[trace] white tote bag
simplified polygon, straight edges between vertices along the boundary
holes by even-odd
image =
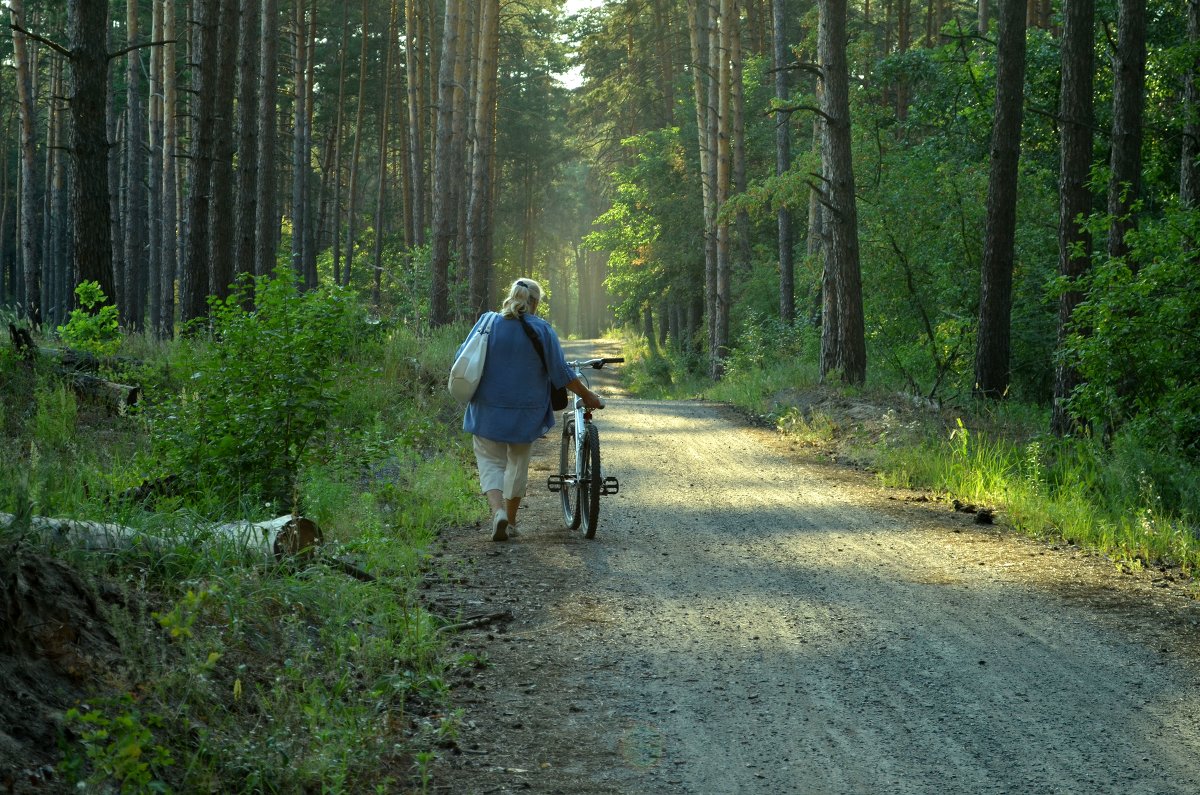
[[[490,312],[474,329],[451,367],[448,383],[449,393],[461,404],[466,404],[472,399],[481,379],[488,346],[488,336],[497,316],[496,312]]]

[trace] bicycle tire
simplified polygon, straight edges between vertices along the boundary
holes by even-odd
[[[580,504],[580,489],[575,462],[575,436],[574,419],[564,421],[560,450],[559,476],[561,485],[560,496],[565,524],[572,530],[579,528],[583,512],[579,510]]]
[[[602,480],[599,441],[597,427],[589,424],[586,428],[582,450],[583,461],[581,469],[582,475],[579,486],[579,501],[577,513],[582,514],[582,527],[586,538],[594,538],[598,526],[599,512],[599,500],[602,489]]]

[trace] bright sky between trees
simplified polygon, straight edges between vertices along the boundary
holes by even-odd
[[[586,9],[599,7],[603,4],[603,0],[565,0],[563,7],[564,15],[574,14]],[[561,83],[569,89],[577,88],[582,82],[582,76],[580,67],[576,67],[558,76]]]

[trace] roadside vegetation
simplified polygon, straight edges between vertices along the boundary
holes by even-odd
[[[445,645],[444,620],[424,609],[419,597],[423,579],[441,575],[430,550],[437,529],[476,519],[475,485],[456,430],[458,413],[443,389],[444,369],[458,340],[458,328],[417,337],[405,327],[368,318],[357,299],[336,288],[300,292],[287,271],[253,285],[258,311],[245,312],[238,295],[213,306],[211,325],[174,344],[122,337],[85,311],[49,345],[74,344],[111,358],[105,378],[142,384],[142,401],[119,416],[77,398],[46,357],[24,362],[8,345],[0,353],[0,511],[16,517],[0,524],[0,554],[8,622],[0,649],[19,651],[32,617],[19,612],[32,599],[68,602],[69,593],[37,592],[64,561],[95,607],[96,642],[86,647],[80,630],[71,670],[56,678],[29,659],[9,689],[68,681],[81,700],[62,705],[59,764],[50,779],[94,791],[351,792],[419,790],[438,746],[452,743],[458,716],[445,712],[442,698],[457,661]],[[212,531],[220,523],[262,520],[294,512],[315,521],[325,537],[319,549],[268,559]],[[99,550],[37,533],[35,517],[62,517],[116,524],[137,531],[140,541]],[[46,693],[5,691],[4,696],[38,700]]]

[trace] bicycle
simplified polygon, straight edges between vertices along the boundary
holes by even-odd
[[[598,429],[592,421],[592,412],[584,406],[582,398],[575,396],[573,402],[563,413],[563,427],[560,451],[559,475],[550,475],[547,480],[548,491],[560,493],[565,523],[573,530],[582,528],[586,538],[594,538],[599,520],[599,496],[619,493],[619,480],[614,477],[605,477],[602,472]],[[586,381],[583,369],[589,367],[598,370],[609,364],[622,363],[625,359],[619,357],[570,361],[566,362],[576,376]]]

